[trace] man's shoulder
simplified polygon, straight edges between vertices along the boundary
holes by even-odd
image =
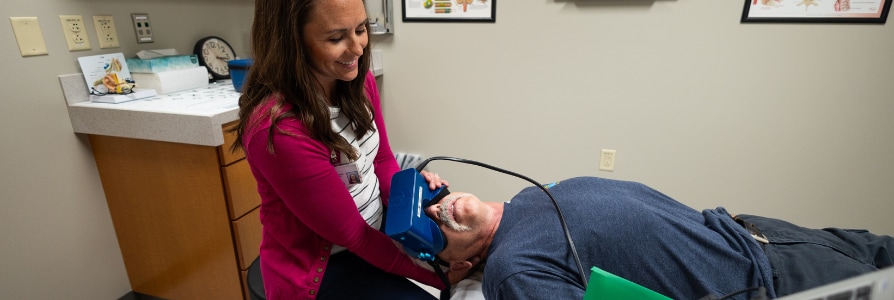
[[[642,185],[644,184],[634,181],[615,179],[606,178],[593,176],[576,176],[578,177],[573,177],[557,182],[560,183],[565,182],[569,183],[578,184],[590,184],[613,185]]]
[[[515,265],[506,259],[509,264],[494,265],[489,262],[485,269],[482,289],[486,299],[578,299],[582,298],[584,290],[572,280],[568,279],[562,272],[555,272],[548,268],[526,268]]]
[[[539,203],[546,195],[543,190],[548,191],[557,200],[561,200],[558,198],[575,199],[583,196],[590,197],[600,196],[604,197],[621,193],[629,193],[635,191],[651,191],[652,189],[644,184],[638,182],[621,180],[590,176],[579,176],[548,183],[538,187],[536,186],[528,187],[517,193],[510,202],[522,202],[527,203],[533,201]]]
[[[562,235],[556,236],[551,232],[544,232],[538,228],[543,224],[519,223],[508,231],[504,231],[502,225],[498,234],[494,237],[494,241],[488,254],[484,268],[484,280],[491,280],[490,285],[503,285],[510,281],[512,285],[527,284],[532,278],[545,277],[564,277],[566,260],[564,260],[567,247],[555,247],[556,243],[564,241]]]
[[[548,190],[555,188],[579,188],[583,186],[593,187],[594,186],[644,186],[644,184],[638,182],[614,179],[592,176],[578,176],[556,181],[541,185],[542,187]]]

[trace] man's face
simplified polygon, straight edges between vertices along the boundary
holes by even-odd
[[[438,203],[430,206],[425,209],[426,214],[438,224],[447,241],[447,246],[438,256],[445,261],[450,262],[465,260],[472,256],[477,255],[480,250],[479,246],[484,233],[485,218],[488,214],[489,208],[474,195],[462,193],[451,193]]]

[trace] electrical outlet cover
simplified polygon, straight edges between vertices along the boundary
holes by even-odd
[[[81,15],[59,15],[60,20],[67,45],[70,51],[81,50],[90,50],[91,48],[89,41],[89,37],[87,33],[86,28]]]
[[[113,16],[93,16],[94,25],[97,35],[100,49],[115,48],[120,47],[118,36]]]
[[[613,171],[615,166],[615,160],[616,150],[608,149],[602,149],[600,157],[599,170],[606,171]]]

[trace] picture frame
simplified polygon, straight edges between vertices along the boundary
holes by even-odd
[[[402,18],[403,22],[472,22],[495,23],[496,11],[496,0],[402,0]]]
[[[765,0],[744,0],[743,13],[741,19],[741,23],[870,23],[885,24],[893,0]]]

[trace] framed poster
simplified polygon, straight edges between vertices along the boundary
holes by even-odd
[[[745,0],[741,22],[788,23],[885,23],[889,12],[892,0]]]
[[[495,12],[496,0],[402,0],[403,8],[403,13],[402,18],[404,22],[480,22],[495,23]]]

